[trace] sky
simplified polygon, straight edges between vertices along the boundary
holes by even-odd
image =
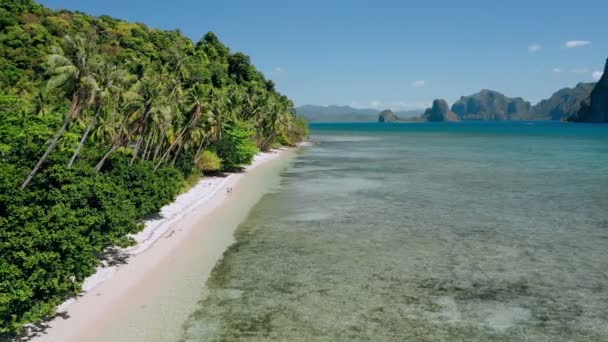
[[[535,103],[561,88],[599,79],[608,55],[608,0],[551,1],[537,0],[520,1],[458,0],[395,1],[329,0],[286,1],[282,0],[86,0],[39,0],[42,4],[54,9],[78,10],[95,15],[107,14],[121,19],[146,23],[150,27],[162,29],[178,29],[195,41],[209,31],[214,31],[231,50],[247,53],[257,67],[277,83],[277,89],[292,99],[296,104],[349,105],[356,107],[399,110],[420,109],[430,105],[434,98],[445,98],[450,104],[463,95],[469,95],[483,89],[493,89],[512,97],[521,97]]]

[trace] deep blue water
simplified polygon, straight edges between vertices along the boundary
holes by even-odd
[[[311,124],[313,146],[300,150],[293,166],[283,172],[281,189],[263,198],[236,232],[237,243],[228,250],[206,285],[211,292],[184,326],[185,341],[608,341],[608,125],[572,124],[549,122],[470,122],[465,123],[349,124]]]
[[[428,122],[420,123],[395,123],[391,124],[381,123],[311,123],[310,126],[314,134],[322,134],[328,132],[352,134],[356,132],[390,134],[400,134],[404,133],[413,134],[433,133],[467,135],[467,134],[484,135],[542,136],[608,139],[608,124],[593,124],[567,123],[551,121],[469,121],[467,122],[458,122],[432,123]]]

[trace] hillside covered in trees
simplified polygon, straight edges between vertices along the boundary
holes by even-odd
[[[307,134],[307,123],[295,117],[292,101],[275,90],[275,85],[252,65],[248,56],[232,52],[211,32],[196,43],[176,31],[163,31],[105,16],[97,17],[77,12],[50,10],[30,0],[0,0],[0,335],[19,332],[23,325],[53,313],[56,305],[80,291],[82,281],[94,271],[106,249],[114,245],[124,246],[132,242],[128,235],[142,229],[141,220],[153,214],[205,173],[236,170],[251,162],[257,151],[300,142]]]

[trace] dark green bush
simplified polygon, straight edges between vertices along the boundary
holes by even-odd
[[[165,167],[154,173],[151,162],[142,161],[129,167],[129,157],[117,152],[108,163],[106,172],[97,174],[84,155],[82,161],[69,170],[65,167],[70,153],[59,152],[52,155],[44,169],[37,175],[29,188],[25,192],[18,187],[29,167],[22,157],[28,157],[26,138],[39,144],[37,134],[47,140],[54,122],[23,114],[8,114],[6,104],[0,114],[3,119],[0,124],[0,142],[6,146],[0,160],[0,333],[19,331],[24,324],[53,313],[54,307],[70,296],[79,293],[83,280],[92,273],[99,263],[101,254],[107,247],[116,245],[125,246],[129,244],[128,235],[138,231],[143,227],[139,222],[147,216],[157,212],[161,207],[174,199],[183,181],[183,174],[175,168]],[[10,108],[10,113],[16,113],[15,108]]]
[[[243,122],[239,122],[230,126],[223,134],[216,147],[217,154],[223,160],[223,167],[225,171],[230,171],[238,169],[252,162],[253,158],[258,151],[256,146],[252,139],[255,133],[251,124]]]
[[[165,168],[156,173],[152,173],[152,166],[142,163],[130,168],[124,159],[112,161],[114,168],[108,173],[96,174],[92,167],[80,164],[68,171],[62,163],[53,164],[41,173],[31,191],[17,191],[19,180],[17,167],[3,163],[0,168],[0,333],[18,330],[23,324],[53,312],[53,308],[67,297],[78,293],[83,280],[93,272],[104,249],[112,245],[128,245],[127,235],[139,231],[142,227],[138,222],[146,216],[156,212],[164,205],[172,201],[183,180],[181,173],[174,168]]]

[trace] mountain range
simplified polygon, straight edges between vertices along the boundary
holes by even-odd
[[[435,99],[433,107],[429,108],[414,121],[449,121],[472,120],[497,121],[510,120],[567,120],[580,112],[582,104],[589,100],[596,83],[579,83],[573,88],[564,88],[557,91],[549,98],[541,101],[534,105],[520,97],[511,98],[499,92],[487,89],[483,89],[477,93],[469,96],[463,96],[449,107],[444,99]]]
[[[463,96],[450,107],[444,99],[437,99],[433,102],[433,106],[422,112],[416,110],[404,111],[382,111],[375,109],[360,109],[347,106],[329,105],[331,106],[305,105],[296,108],[296,113],[306,118],[311,122],[370,122],[379,121],[384,122],[407,121],[449,121],[472,120],[565,120],[576,115],[581,108],[581,103],[589,98],[596,83],[578,83],[574,88],[564,88],[557,91],[548,98],[541,101],[534,105],[520,97],[509,97],[497,91],[487,89],[483,89],[477,93],[467,96]]]

